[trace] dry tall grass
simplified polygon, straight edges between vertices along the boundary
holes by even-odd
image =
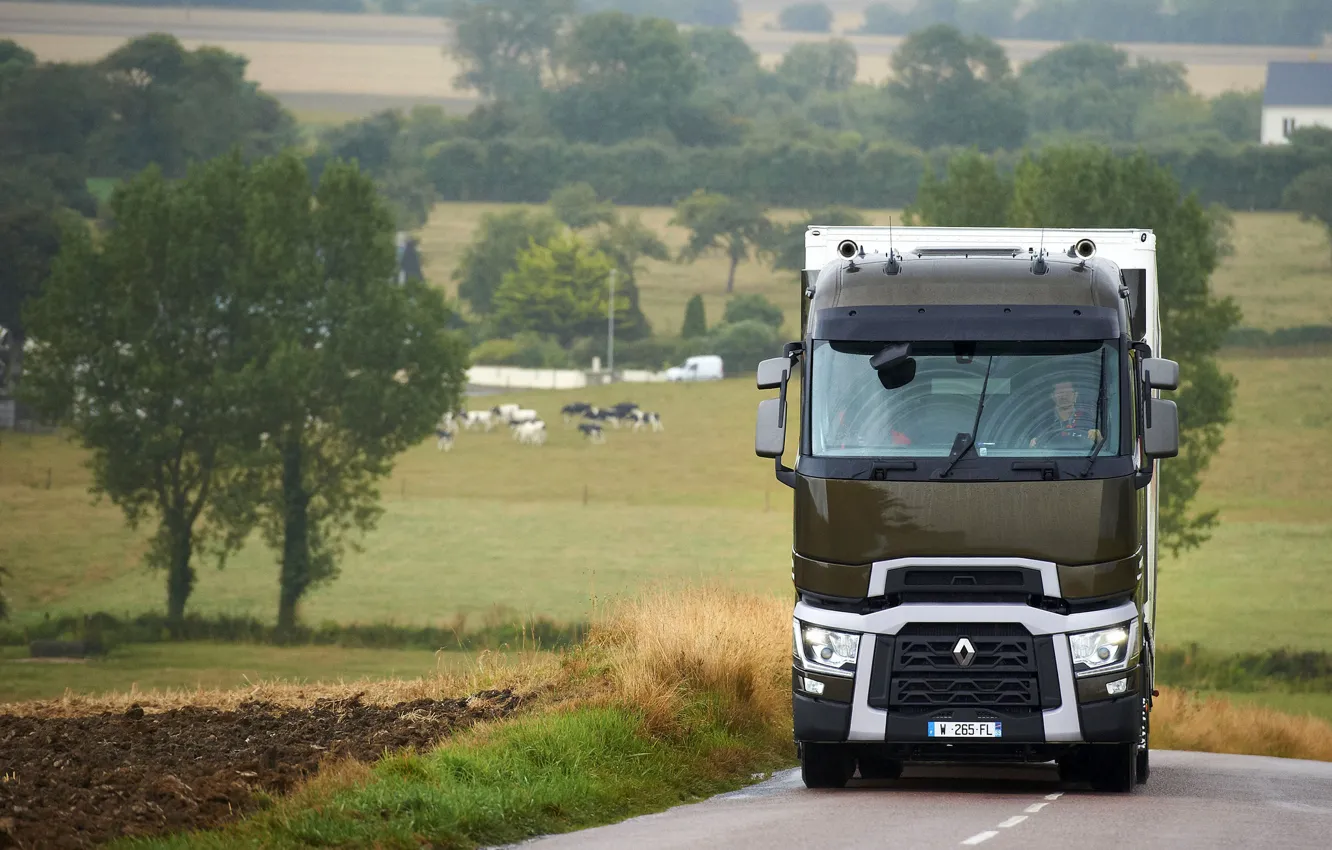
[[[1296,716],[1265,708],[1237,705],[1223,698],[1200,696],[1181,691],[1163,690],[1154,707],[1152,729],[1153,746],[1167,749],[1332,761],[1332,723],[1309,715]]]
[[[714,583],[677,589],[657,588],[621,605],[591,634],[590,648],[605,653],[616,699],[641,711],[652,729],[667,732],[698,719],[699,712],[728,728],[740,730],[763,726],[776,731],[790,729],[790,609],[787,601],[773,597],[741,594]]]

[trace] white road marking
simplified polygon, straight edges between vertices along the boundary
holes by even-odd
[[[997,826],[1001,829],[1010,828],[1019,824],[1027,819],[1027,815],[1019,815],[1011,817]]]
[[[998,831],[985,831],[962,841],[961,844],[972,846],[977,845],[998,835]]]
[[[1032,814],[1037,813],[1050,804],[1047,801],[1030,805],[1024,811]]]
[[[1063,796],[1063,792],[1059,792],[1047,795],[1043,798],[1049,801],[1054,801],[1058,799]]]

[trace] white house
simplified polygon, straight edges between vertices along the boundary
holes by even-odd
[[[1332,128],[1332,62],[1270,62],[1267,67],[1267,75],[1262,108],[1261,140],[1262,144],[1284,144],[1295,129],[1307,126],[1320,126]]]

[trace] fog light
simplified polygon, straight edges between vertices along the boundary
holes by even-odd
[[[1127,686],[1127,678],[1122,678],[1108,683],[1107,682],[1106,689],[1109,695],[1117,695],[1125,693]]]
[[[824,682],[817,681],[803,676],[803,689],[809,693],[815,695],[820,695],[824,692],[825,686]]]

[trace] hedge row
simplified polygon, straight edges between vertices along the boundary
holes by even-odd
[[[1157,681],[1170,686],[1209,690],[1246,691],[1262,691],[1278,686],[1288,690],[1307,692],[1332,692],[1332,653],[1321,651],[1272,650],[1255,653],[1224,655],[1206,652],[1195,644],[1182,648],[1162,648],[1157,650],[1155,660]]]
[[[1332,344],[1332,326],[1324,325],[1307,325],[1267,331],[1250,327],[1241,327],[1232,329],[1225,338],[1223,344],[1228,347],[1247,348],[1273,348]]]
[[[867,208],[900,208],[912,202],[924,170],[944,163],[952,151],[941,149],[926,153],[897,143],[825,144],[797,141],[710,148],[687,148],[644,139],[611,146],[571,144],[555,139],[521,139],[504,137],[483,141],[466,137],[435,144],[426,154],[427,175],[444,200],[544,203],[554,189],[573,182],[591,183],[601,197],[632,205],[673,205],[697,188],[747,197],[775,206],[806,207],[845,205]],[[1223,149],[1164,148],[1148,151],[1177,175],[1186,191],[1197,191],[1203,201],[1241,210],[1279,209],[1284,188],[1301,172],[1332,161],[1332,149],[1285,145],[1249,145]],[[999,154],[1001,166],[1012,169],[1022,153]]]
[[[158,643],[179,640],[237,643],[340,646],[349,648],[474,650],[524,647],[557,648],[580,643],[588,630],[585,623],[560,624],[545,618],[522,621],[515,616],[512,622],[498,622],[504,614],[491,614],[480,627],[468,629],[464,622],[455,627],[397,625],[391,623],[298,625],[294,631],[280,639],[275,626],[252,617],[188,615],[174,635],[164,615],[149,612],[132,617],[119,617],[104,612],[86,615],[52,618],[26,626],[0,625],[0,645],[25,646],[35,640],[79,640],[102,652],[122,644]]]

